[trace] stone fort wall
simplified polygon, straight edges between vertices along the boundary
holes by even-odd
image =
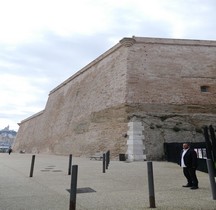
[[[215,124],[216,115],[216,85],[215,81],[216,69],[216,42],[212,41],[164,39],[135,37],[123,39],[116,45],[50,92],[45,109],[41,112],[22,121],[15,142],[14,149],[19,150],[24,149],[28,152],[37,152],[61,154],[72,154],[76,156],[90,156],[96,152],[110,150],[112,158],[117,158],[119,153],[127,153],[130,160],[149,159],[162,159],[164,154],[163,143],[168,142],[199,141],[204,141],[202,133],[202,125]],[[200,89],[204,87],[204,91]]]

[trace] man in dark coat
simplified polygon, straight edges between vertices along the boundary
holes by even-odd
[[[11,154],[12,150],[11,146],[8,150],[9,156]]]
[[[197,163],[197,154],[194,150],[190,148],[190,144],[188,143],[183,143],[183,149],[181,153],[180,166],[183,167],[183,173],[187,180],[187,184],[182,186],[185,187],[190,187],[190,189],[198,189],[198,180],[196,175]]]

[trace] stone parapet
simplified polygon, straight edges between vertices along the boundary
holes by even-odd
[[[128,47],[130,47],[135,44],[136,40],[132,38],[122,38],[124,39],[120,40],[120,42],[123,46]]]

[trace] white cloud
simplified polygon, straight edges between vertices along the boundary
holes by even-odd
[[[43,35],[39,33],[42,31],[50,31],[58,35],[63,36],[68,36],[72,34],[86,34],[91,35],[97,33],[97,32],[106,30],[109,23],[109,16],[107,9],[101,4],[97,4],[93,3],[94,1],[83,0],[79,1],[63,0],[59,1],[51,0],[36,0],[38,1],[30,0],[9,0],[5,1],[0,1],[0,25],[5,29],[1,31],[0,40],[3,40],[8,43],[27,42],[33,39],[41,38]]]
[[[45,99],[44,91],[36,86],[42,85],[48,80],[45,78],[31,78],[2,73],[0,79],[1,100],[0,107],[0,120],[3,127],[5,127],[5,124],[9,124],[13,118],[19,120],[16,118],[20,117],[21,119],[24,117],[28,117],[28,115],[41,110],[41,106],[40,102],[39,97],[43,96]],[[13,126],[15,126],[16,122],[12,122]],[[13,129],[17,129],[17,126]]]

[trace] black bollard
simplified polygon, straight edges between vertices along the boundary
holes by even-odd
[[[152,162],[148,161],[147,163],[148,175],[148,182],[149,192],[149,196],[150,208],[156,208],[155,201],[154,185],[153,172]]]
[[[70,201],[69,210],[76,210],[76,201],[77,185],[77,179],[78,169],[78,165],[73,165],[72,168],[71,182],[70,195]]]
[[[71,171],[72,161],[72,154],[70,154],[69,157],[69,164],[68,171],[68,175],[71,175]]]
[[[211,159],[206,159],[206,160],[208,171],[210,182],[212,194],[213,200],[216,200],[216,185],[214,175],[214,170],[213,163]]]
[[[109,158],[108,155],[109,155],[107,150],[106,155],[106,169],[108,169],[109,162]]]
[[[108,150],[107,154],[108,152],[108,166],[110,163],[110,151]]]
[[[33,177],[33,173],[35,160],[35,155],[32,155],[32,158],[30,172],[30,177]]]
[[[212,125],[209,126],[210,137],[211,136],[212,148],[212,152],[213,154],[212,155],[214,164],[214,168],[215,170],[216,156],[216,140],[215,131]]]
[[[211,159],[212,160],[213,159],[212,154],[212,144],[209,137],[208,128],[206,125],[204,128],[204,134],[206,146],[207,159]]]
[[[106,164],[106,160],[105,153],[103,153],[103,159],[102,164],[103,162],[103,168],[102,166],[103,170],[103,173],[105,173]]]

